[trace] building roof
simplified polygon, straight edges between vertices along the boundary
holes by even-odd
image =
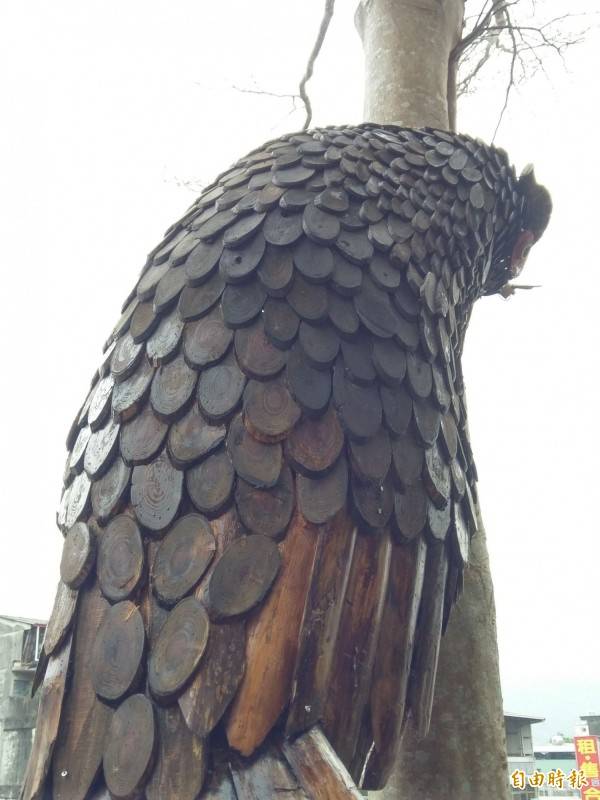
[[[540,754],[559,753],[571,754],[575,752],[575,746],[573,742],[566,742],[562,744],[550,744],[534,745],[534,751],[536,755]]]
[[[10,622],[14,622],[22,624],[35,625],[47,625],[47,620],[43,620],[13,616],[12,615],[0,614],[0,620],[4,620]]]
[[[529,715],[504,711],[504,718],[519,719],[523,721],[533,723],[537,723],[544,722],[546,719],[538,716],[534,717]]]

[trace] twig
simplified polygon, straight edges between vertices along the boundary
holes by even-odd
[[[299,84],[299,94],[306,108],[306,118],[303,126],[303,130],[308,130],[312,118],[312,108],[309,96],[306,90],[306,85],[312,76],[315,62],[320,52],[331,20],[334,12],[335,0],[326,0],[324,12],[317,37],[308,61],[305,72]]]

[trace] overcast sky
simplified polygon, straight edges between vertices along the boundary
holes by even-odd
[[[294,92],[321,17],[322,0],[202,3],[197,0],[65,0],[0,3],[0,100],[4,118],[0,128],[0,229],[2,246],[0,336],[2,342],[0,493],[0,613],[45,618],[49,614],[58,574],[61,541],[54,520],[65,456],[64,439],[100,357],[102,345],[149,250],[205,184],[234,159],[268,138],[303,125],[290,100],[243,93],[232,87]],[[542,242],[534,248],[522,280],[544,286],[508,300],[487,297],[477,305],[467,341],[465,364],[471,427],[495,584],[505,709],[547,717],[533,734],[539,742],[560,728],[570,735],[578,715],[600,707],[600,526],[598,522],[598,299],[600,288],[597,241],[600,179],[599,108],[600,37],[597,30],[568,55],[566,71],[557,61],[548,64],[550,81],[540,75],[516,93],[497,138],[520,170],[529,160],[553,193],[556,213]],[[362,121],[362,53],[352,20],[355,0],[340,0],[311,88],[315,125]],[[461,107],[459,129],[491,139],[504,92],[498,72],[491,68],[489,81]],[[541,7],[563,12],[564,4],[549,0]],[[580,0],[577,7],[594,11],[594,0]]]

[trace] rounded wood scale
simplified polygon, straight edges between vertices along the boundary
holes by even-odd
[[[71,426],[65,483],[57,520],[66,539],[58,597],[47,642],[48,667],[39,722],[23,799],[83,800],[91,796],[167,798],[271,798],[284,788],[291,798],[359,798],[356,784],[366,775],[365,789],[382,787],[389,774],[403,724],[411,714],[420,730],[427,730],[442,627],[460,590],[475,520],[476,474],[468,434],[460,353],[474,300],[498,292],[522,264],[518,238],[539,239],[549,219],[550,197],[529,172],[518,180],[504,152],[462,134],[367,124],[290,134],[256,149],[216,179],[151,253],[109,339],[87,401]]]

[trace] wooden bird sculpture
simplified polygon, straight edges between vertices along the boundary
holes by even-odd
[[[302,132],[269,142],[224,172],[152,251],[111,335],[86,400],[71,426],[58,525],[65,536],[59,583],[36,682],[41,684],[40,714],[23,792],[23,799],[248,800],[252,798],[358,798],[357,786],[377,788],[385,785],[408,716],[423,735],[429,725],[440,638],[461,586],[476,522],[476,472],[469,442],[461,365],[463,338],[474,301],[499,290],[516,274],[550,218],[550,197],[528,169],[518,180],[504,152],[462,134],[366,124]]]

